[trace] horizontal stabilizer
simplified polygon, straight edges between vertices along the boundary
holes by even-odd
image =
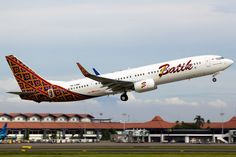
[[[28,96],[38,93],[36,92],[7,92],[7,93],[21,96]]]

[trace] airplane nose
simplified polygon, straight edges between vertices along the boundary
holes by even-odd
[[[228,61],[231,66],[234,62],[234,61],[229,59],[229,61]]]
[[[226,63],[229,67],[230,66],[234,63],[234,61],[230,59],[226,59]]]

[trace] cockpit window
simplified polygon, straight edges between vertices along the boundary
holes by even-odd
[[[217,57],[216,60],[220,60],[224,59],[224,57]]]

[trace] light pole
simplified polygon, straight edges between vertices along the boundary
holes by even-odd
[[[87,133],[86,128],[86,122],[82,122],[84,123],[84,137],[86,142],[87,142],[86,135],[87,134],[86,131]]]
[[[223,119],[224,113],[222,111],[220,114],[222,122],[221,125],[222,129],[221,127],[222,131],[221,129],[222,136],[224,133],[224,126]]]
[[[103,113],[99,113],[100,117],[100,124],[102,120]]]
[[[123,128],[124,132],[126,128],[125,126],[126,122],[125,119],[127,115],[128,114],[124,113],[121,115],[124,116],[123,124]]]

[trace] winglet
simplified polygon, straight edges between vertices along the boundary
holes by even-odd
[[[95,75],[99,76],[100,74],[94,67],[93,70],[95,74]]]
[[[84,76],[87,77],[91,75],[80,63],[77,63],[77,65]]]

